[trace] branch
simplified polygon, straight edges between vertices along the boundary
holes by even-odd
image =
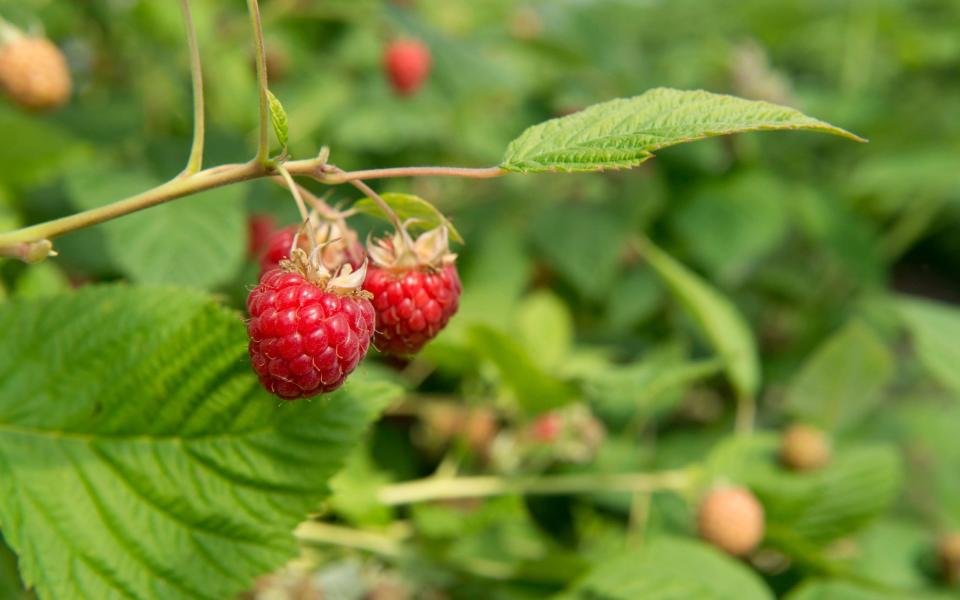
[[[621,492],[646,493],[663,490],[683,491],[693,484],[693,472],[689,470],[675,470],[654,473],[600,474],[582,474],[508,478],[489,476],[439,478],[434,477],[403,483],[388,485],[380,489],[378,495],[380,502],[387,505],[398,505],[426,501],[484,497],[514,494],[567,494],[617,491]]]
[[[266,67],[265,46],[258,0],[247,0],[254,36],[256,55],[256,68],[259,97],[259,133],[257,154],[254,160],[261,164],[266,164],[269,159],[269,146],[268,127],[269,113],[267,92],[268,88],[268,79]]]
[[[498,167],[478,168],[443,167],[422,166],[418,167],[403,167],[354,171],[350,172],[337,169],[331,165],[326,165],[322,172],[314,175],[317,180],[328,185],[336,185],[360,179],[374,179],[425,176],[459,177],[477,179],[486,179],[499,177],[510,173]]]
[[[192,81],[194,122],[193,140],[187,165],[182,175],[191,175],[197,173],[202,167],[205,128],[204,113],[204,97],[201,62],[199,52],[196,32],[189,5],[189,0],[181,0],[181,6],[186,30],[188,47],[190,58]]]

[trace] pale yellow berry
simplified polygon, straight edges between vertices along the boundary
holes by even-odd
[[[40,111],[53,109],[66,103],[70,96],[72,87],[71,78],[64,55],[57,46],[45,38],[20,36],[0,46],[0,88],[6,96],[19,105],[30,110]]]
[[[954,532],[943,535],[939,540],[937,546],[941,574],[945,581],[955,585],[960,584],[960,532]]]
[[[780,454],[780,459],[783,465],[793,470],[800,471],[816,470],[824,466],[831,460],[831,444],[825,433],[818,429],[807,425],[797,424],[791,426],[785,430],[781,439]]]
[[[701,537],[731,555],[740,556],[747,554],[758,546],[764,535],[764,513],[762,505],[750,491],[739,487],[718,487],[709,492],[701,502],[697,517],[698,530]]]

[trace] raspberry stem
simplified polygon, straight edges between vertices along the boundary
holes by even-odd
[[[182,175],[191,175],[197,173],[202,167],[205,129],[204,112],[204,99],[202,69],[198,46],[196,30],[189,5],[189,0],[181,0],[181,5],[186,33],[191,68],[193,99],[194,127],[192,145],[187,165]]]
[[[312,249],[316,247],[316,240],[314,234],[316,230],[316,226],[310,213],[307,209],[301,195],[300,188],[295,182],[285,167],[277,164],[276,169],[280,174],[290,191],[295,201],[303,223],[307,225],[310,248]]]
[[[696,480],[696,471],[689,468],[648,473],[596,474],[572,474],[508,478],[491,476],[456,477],[444,478],[432,477],[408,482],[383,486],[378,493],[379,502],[388,505],[400,505],[427,501],[485,497],[514,494],[533,494],[538,495],[588,493],[600,490],[639,493],[648,493],[658,491],[670,491],[683,492],[692,488]]]
[[[269,156],[268,122],[269,118],[268,97],[268,77],[266,66],[265,46],[258,0],[247,0],[254,37],[256,56],[256,69],[259,97],[259,132],[257,152],[254,161],[261,164],[265,165]]]

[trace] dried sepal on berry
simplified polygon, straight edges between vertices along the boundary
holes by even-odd
[[[311,227],[315,244],[324,247],[319,259],[328,269],[335,269],[345,263],[349,263],[356,269],[365,261],[365,252],[354,231],[330,222],[319,222],[315,225],[305,224],[284,228],[273,234],[270,238],[265,252],[260,259],[261,274],[279,266],[281,260],[289,258],[293,248],[299,248],[307,252],[311,251],[310,236]]]
[[[406,231],[395,232],[391,237],[368,240],[367,251],[372,262],[379,268],[402,271],[417,268],[429,267],[437,269],[455,262],[457,256],[449,250],[449,232],[446,226],[440,226],[423,233],[414,240]]]

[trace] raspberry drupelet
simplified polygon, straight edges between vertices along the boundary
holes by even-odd
[[[247,306],[250,317],[247,326],[250,339],[249,350],[252,365],[265,389],[284,399],[305,398],[337,389],[365,356],[374,330],[375,314],[367,293],[359,288],[365,274],[365,265],[355,272],[347,263],[334,278],[322,265],[310,261],[302,250],[294,249],[289,260],[283,260],[280,267],[266,272],[248,297]]]
[[[372,293],[377,325],[373,345],[382,352],[397,355],[415,354],[441,331],[456,312],[462,288],[455,264],[455,256],[449,252],[446,226],[442,226],[423,234],[413,243],[400,234],[368,245],[368,252],[373,264],[369,268],[363,288]]]

